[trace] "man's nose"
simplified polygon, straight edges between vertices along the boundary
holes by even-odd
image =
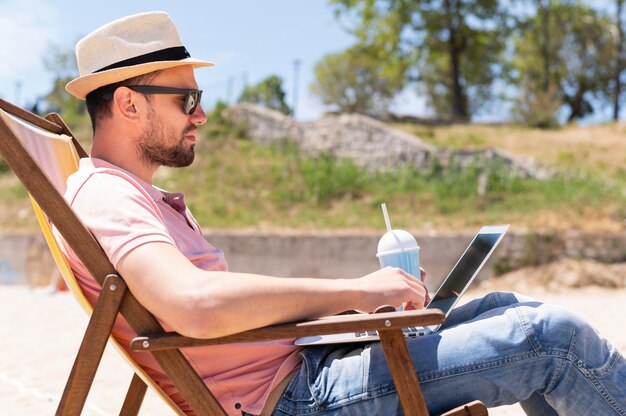
[[[206,113],[204,111],[201,105],[202,104],[199,104],[194,111],[194,113],[190,115],[190,121],[195,125],[202,125],[206,123],[207,119]]]

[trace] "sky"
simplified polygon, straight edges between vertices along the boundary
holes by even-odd
[[[74,1],[66,0],[0,0],[0,97],[25,107],[33,104],[37,97],[45,95],[51,89],[53,74],[46,70],[43,63],[44,57],[51,56],[51,50],[73,50],[76,41],[98,27],[115,19],[136,13],[157,10],[167,11],[176,23],[183,43],[194,57],[214,62],[216,66],[195,71],[198,82],[203,91],[203,106],[209,109],[219,100],[232,103],[236,101],[245,85],[253,85],[271,75],[282,77],[288,106],[295,107],[296,118],[300,120],[317,119],[328,109],[308,89],[314,78],[313,69],[316,63],[328,53],[340,52],[353,44],[355,40],[335,17],[328,0],[205,0],[201,1],[145,0]],[[395,113],[423,116],[431,115],[422,99],[412,89],[398,96],[390,109]],[[497,121],[503,116],[494,112],[482,116],[483,121]],[[610,0],[594,0],[605,5]]]
[[[183,43],[194,57],[214,62],[217,66],[195,71],[200,88],[204,90],[203,105],[209,108],[218,100],[230,102],[236,101],[245,85],[253,85],[271,75],[282,77],[288,106],[295,105],[296,119],[305,120],[319,118],[327,108],[309,92],[315,64],[326,54],[344,50],[356,41],[335,18],[332,8],[326,0],[214,0],[192,1],[137,0],[81,1],[57,0],[0,0],[0,96],[22,106],[32,105],[38,96],[46,95],[52,85],[53,74],[46,70],[42,60],[54,49],[73,50],[76,41],[98,27],[115,19],[135,13],[157,10],[167,11],[176,24]],[[423,107],[415,97],[405,93],[394,108]]]

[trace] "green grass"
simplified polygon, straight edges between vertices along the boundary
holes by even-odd
[[[286,229],[330,230],[343,229],[380,231],[385,227],[379,204],[387,202],[393,226],[410,230],[427,229],[451,230],[472,229],[484,223],[512,223],[515,228],[534,230],[579,228],[584,230],[607,231],[623,230],[626,216],[626,170],[618,166],[619,158],[603,167],[602,158],[596,157],[591,170],[585,167],[578,172],[541,181],[513,177],[501,166],[461,168],[435,165],[426,173],[405,167],[393,172],[369,172],[348,160],[337,160],[327,154],[316,157],[302,156],[296,146],[287,141],[281,141],[270,146],[258,144],[246,139],[241,126],[229,126],[217,118],[196,145],[197,159],[191,167],[184,169],[160,169],[155,179],[157,185],[172,191],[179,190],[186,194],[186,201],[203,227],[217,229],[250,228],[265,230]],[[0,207],[3,213],[0,225],[4,230],[34,228],[34,220],[27,214],[29,203],[25,192],[8,173],[3,173],[0,164]],[[483,144],[492,145],[504,131],[523,136],[518,127],[511,130],[467,127],[467,131],[458,126],[453,129],[421,128],[421,134],[430,137],[444,137],[446,143],[459,147],[475,147]],[[577,166],[580,156],[565,147],[553,150],[556,158],[555,166],[571,170]],[[75,127],[84,133],[86,128]],[[592,152],[589,157],[598,156]]]
[[[199,143],[197,162],[189,173],[169,169],[159,180],[159,185],[172,189],[181,189],[186,193],[188,203],[202,225],[212,228],[285,228],[328,229],[347,228],[381,230],[384,226],[379,204],[387,201],[394,226],[412,229],[425,228],[472,228],[487,222],[511,222],[522,228],[586,228],[586,218],[592,219],[598,228],[618,226],[622,223],[626,199],[621,189],[624,182],[611,183],[589,176],[557,177],[543,181],[512,177],[501,165],[484,168],[476,166],[469,169],[446,168],[436,165],[428,172],[418,172],[410,168],[384,173],[371,173],[347,160],[337,160],[326,154],[316,158],[302,156],[295,146],[285,141],[269,146],[259,145],[250,141],[219,138]]]

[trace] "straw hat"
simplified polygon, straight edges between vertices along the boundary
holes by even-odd
[[[80,99],[85,99],[86,95],[100,87],[158,70],[191,64],[193,68],[212,66],[212,63],[191,58],[188,52],[181,42],[175,26],[169,15],[164,12],[148,12],[125,17],[103,26],[81,39],[76,45],[76,49],[79,77],[69,82],[66,86],[67,92]]]

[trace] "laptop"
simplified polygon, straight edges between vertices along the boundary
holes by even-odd
[[[497,225],[483,226],[473,238],[448,275],[434,294],[426,309],[436,308],[442,310],[446,318],[485,264],[508,230],[510,225],[505,225]],[[347,333],[297,338],[294,344],[302,346],[340,343],[367,342],[380,340],[376,331],[365,332]],[[437,332],[441,325],[407,328],[403,330],[405,337],[414,337],[428,335]]]

